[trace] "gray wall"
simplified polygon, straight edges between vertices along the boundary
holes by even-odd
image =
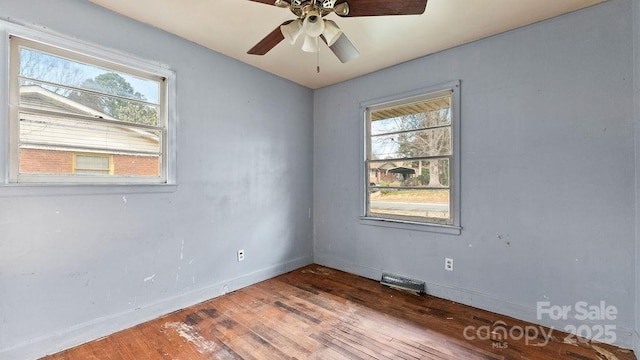
[[[424,280],[432,294],[493,311],[561,328],[568,324],[584,324],[574,319],[564,322],[536,319],[536,301],[549,301],[555,305],[573,305],[582,300],[595,305],[603,301],[618,308],[617,320],[593,323],[616,325],[619,344],[631,347],[635,308],[635,191],[632,2],[620,0],[607,3],[410,62],[314,92],[314,261],[376,279],[384,271]],[[359,103],[457,79],[461,79],[461,215],[463,230],[460,236],[386,228],[360,224],[360,185],[362,116]],[[454,258],[455,272],[444,271],[444,257]]]
[[[223,293],[225,285],[232,290],[308,264],[312,261],[312,221],[308,216],[312,203],[312,91],[160,31],[122,17],[82,0],[2,0],[0,4],[0,18],[30,24],[168,65],[177,75],[178,139],[177,186],[174,191],[155,193],[131,193],[123,188],[76,189],[70,186],[52,189],[0,187],[0,358],[7,359],[34,357],[98,337]],[[246,250],[246,260],[241,263],[236,262],[236,249]],[[7,146],[3,134],[0,146]]]
[[[634,157],[634,103],[636,127],[640,120],[640,62],[632,44],[640,44],[640,10],[639,0],[618,0],[424,58],[313,92],[162,32],[111,13],[82,0],[3,0],[0,4],[0,18],[32,24],[168,65],[178,76],[178,186],[170,192],[132,192],[119,188],[28,188],[0,187],[0,358],[30,358],[80,343],[217,295],[238,288],[314,261],[375,279],[387,271],[425,280],[432,294],[535,322],[536,300],[566,306],[582,300],[595,304],[602,300],[618,308],[618,343],[640,352],[640,338],[633,343],[630,333],[640,331],[640,277],[635,275],[640,257],[640,236],[636,235],[638,201],[634,196],[639,168]],[[362,225],[359,221],[361,102],[457,79],[462,80],[462,235],[454,236]],[[455,272],[444,272],[443,257],[454,257]],[[248,258],[242,263],[235,262],[235,250],[245,248]],[[312,206],[312,183],[314,215],[313,244],[308,208]],[[563,324],[546,321],[547,325],[563,328]]]

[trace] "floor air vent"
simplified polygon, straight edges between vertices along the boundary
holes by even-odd
[[[399,276],[387,273],[383,273],[381,280],[381,284],[394,288],[407,291],[414,293],[418,295],[425,293],[425,282],[406,278]]]

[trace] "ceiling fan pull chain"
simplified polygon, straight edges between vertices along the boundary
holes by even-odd
[[[317,72],[319,75],[320,71],[320,50],[319,41],[319,37],[320,36],[316,37],[317,56]]]

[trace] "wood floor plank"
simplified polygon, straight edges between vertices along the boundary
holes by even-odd
[[[557,359],[562,360],[636,360],[633,352],[604,344],[587,342],[565,343],[565,333],[553,330],[551,341],[544,346],[533,346],[522,339],[501,339],[497,333],[484,340],[464,338],[464,329],[469,326],[500,326],[514,334],[532,324],[430,296],[417,296],[383,286],[377,282],[318,265],[311,265],[114,334],[110,336],[43,358],[47,360],[111,360],[292,359],[369,359],[392,360],[398,359],[467,360]],[[546,340],[541,336],[536,341]]]
[[[308,358],[317,350],[315,344],[311,343],[311,339],[306,339],[306,335],[299,331],[295,331],[295,327],[286,328],[281,321],[276,321],[268,316],[263,316],[262,314],[248,311],[239,311],[235,312],[229,312],[229,315],[234,317],[240,323],[252,329],[260,336],[264,338],[276,347],[281,349],[287,354],[295,358],[302,359]],[[228,306],[238,307],[242,308],[242,304],[232,303]]]

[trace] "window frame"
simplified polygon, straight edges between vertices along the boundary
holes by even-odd
[[[0,133],[5,144],[0,151],[0,166],[3,171],[0,175],[0,195],[12,196],[20,191],[2,189],[19,187],[38,186],[40,192],[47,193],[43,188],[64,186],[78,188],[88,184],[94,189],[98,187],[117,187],[121,190],[127,188],[134,192],[174,191],[176,183],[176,153],[175,149],[177,120],[175,73],[166,65],[141,59],[115,50],[101,47],[76,39],[67,38],[58,34],[54,35],[22,26],[0,21],[0,48],[8,53],[0,59],[0,87],[5,89],[8,96],[0,98],[0,108],[6,117],[0,117]],[[147,79],[162,79],[159,83],[159,127],[163,128],[161,143],[161,165],[158,176],[91,176],[24,174],[19,176],[19,114],[20,110],[18,84],[19,59],[16,55],[21,44],[31,49],[74,60]],[[111,192],[107,189],[101,190],[106,193]],[[166,188],[161,191],[158,187]]]
[[[455,235],[459,235],[462,229],[460,219],[460,88],[460,81],[456,80],[445,83],[366,101],[360,104],[360,111],[362,119],[360,170],[360,187],[361,209],[360,220],[361,224],[413,230],[434,232]],[[451,224],[444,224],[437,222],[403,220],[395,218],[379,216],[368,216],[368,210],[369,196],[368,192],[369,184],[369,173],[368,160],[370,152],[371,135],[370,130],[370,112],[377,110],[409,103],[442,97],[446,92],[450,92],[451,100],[451,118],[452,154],[449,166],[450,170],[450,208]]]

